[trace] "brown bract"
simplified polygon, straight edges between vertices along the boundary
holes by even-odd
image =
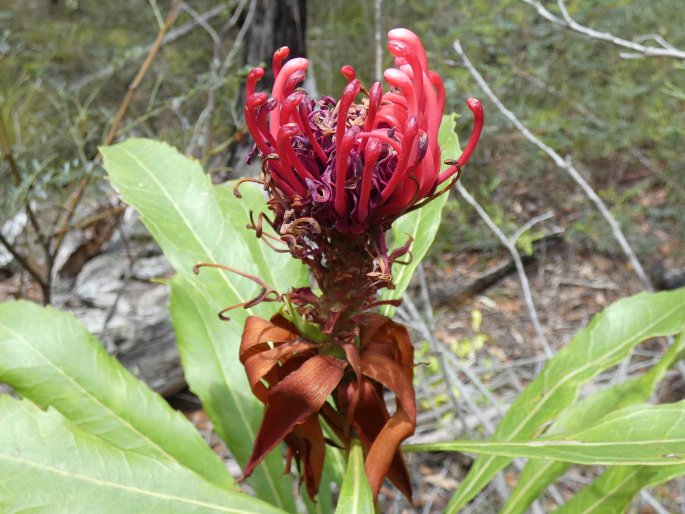
[[[411,481],[399,447],[402,441],[414,433],[416,422],[416,411],[413,384],[413,349],[406,328],[379,314],[366,314],[361,318],[357,334],[344,340],[332,339],[323,343],[314,343],[303,338],[292,324],[279,314],[269,321],[253,316],[246,320],[240,351],[240,359],[245,367],[252,392],[265,404],[265,413],[255,441],[253,452],[244,470],[244,477],[248,477],[269,452],[282,440],[288,447],[287,471],[293,457],[310,498],[314,498],[319,489],[325,454],[325,442],[336,443],[325,438],[318,416],[324,419],[343,447],[348,448],[352,437],[359,437],[366,454],[366,470],[375,499],[386,476],[410,499]],[[390,416],[383,397],[384,388],[393,392],[396,399],[396,411]]]

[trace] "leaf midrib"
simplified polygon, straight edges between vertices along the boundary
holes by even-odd
[[[256,435],[244,411],[240,400],[232,387],[227,387],[230,382],[228,375],[216,346],[216,342],[207,331],[207,337],[211,342],[211,348],[215,358],[219,365],[222,377],[229,393],[234,400],[234,404],[236,405],[245,428],[250,439],[254,441]],[[272,493],[279,503],[279,507],[283,507],[282,499],[279,491],[270,473],[266,472],[264,473]],[[195,282],[188,280],[187,283],[202,297],[206,296],[200,290]],[[200,313],[204,321],[205,317],[204,313]],[[201,310],[196,307],[199,313]]]
[[[97,485],[125,491],[130,493],[143,495],[157,498],[168,501],[174,501],[200,507],[209,508],[213,509],[217,511],[235,514],[253,514],[253,511],[243,510],[238,510],[215,504],[199,500],[195,500],[164,493],[156,492],[143,489],[137,487],[99,479],[85,475],[28,460],[6,455],[0,455],[0,460],[4,460],[35,468],[68,477],[73,479],[91,483]],[[223,490],[226,494],[231,494]]]
[[[142,168],[163,194],[164,197],[168,200],[184,223],[189,229],[196,241],[209,258],[210,262],[219,263],[218,260],[211,250],[207,248],[203,239],[199,237],[193,224],[191,224],[180,207],[175,201],[163,184],[155,176],[151,169],[142,161],[124,147],[120,149],[125,153]],[[219,274],[230,290],[234,293],[236,297],[242,303],[246,301],[229,279],[225,271],[217,269]],[[248,313],[252,313],[252,309],[245,309]],[[222,230],[223,232],[225,222],[222,221]],[[217,205],[220,211],[221,207]],[[216,195],[214,199],[216,202]]]
[[[180,206],[169,192],[157,178],[149,167],[133,153],[132,153],[122,146],[121,150],[141,168],[150,179],[154,182],[158,189],[171,205],[193,236],[210,261],[215,262],[219,262],[214,254],[206,245],[204,241],[197,233],[194,226],[189,222]],[[228,278],[227,273],[219,269],[219,274],[225,283],[240,302],[244,302],[245,300]],[[219,364],[221,372],[226,384],[231,383],[227,380],[226,371],[216,349],[216,344],[212,340],[212,350]],[[281,497],[269,473],[263,473],[267,478],[270,488],[273,492],[275,498],[281,501]],[[255,435],[249,423],[245,422],[250,438],[254,440]],[[241,408],[239,408],[241,418],[246,421],[245,415]],[[191,280],[186,281],[197,290],[197,285]],[[252,309],[244,309],[248,314],[252,314]],[[222,222],[222,231],[225,230],[225,222]],[[232,388],[228,387],[229,391],[234,396]],[[218,202],[217,198],[214,194],[213,199]],[[238,401],[235,405],[240,405]],[[221,211],[221,207],[217,205]]]
[[[126,428],[139,436],[151,446],[156,449],[164,456],[188,469],[190,471],[200,476],[197,472],[189,468],[175,457],[170,454],[156,442],[132,424],[126,419],[120,416],[117,412],[107,405],[67,374],[41,351],[36,348],[26,339],[21,334],[16,332],[6,325],[0,322],[0,327],[41,358],[77,389],[99,406],[106,412],[108,412]],[[128,451],[137,452],[136,448]],[[206,481],[204,477],[201,478]]]

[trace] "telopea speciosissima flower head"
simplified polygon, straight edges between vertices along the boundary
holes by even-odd
[[[260,284],[261,294],[239,306],[250,307],[262,301],[283,301],[281,311],[269,320],[251,316],[246,320],[239,352],[252,392],[266,407],[251,455],[243,471],[246,478],[281,440],[288,446],[287,471],[293,458],[312,499],[320,485],[327,442],[347,448],[352,437],[358,437],[366,453],[365,467],[375,499],[385,478],[390,480],[409,498],[412,484],[400,448],[401,442],[415,432],[416,410],[413,383],[413,350],[407,329],[372,310],[385,303],[398,305],[400,300],[380,301],[376,293],[383,288],[393,288],[392,264],[405,264],[411,257],[411,238],[399,248],[388,250],[385,234],[396,219],[447,191],[458,177],[477,145],[483,125],[483,109],[479,101],[471,98],[466,102],[475,115],[474,129],[462,154],[457,160],[444,160],[437,140],[446,100],[442,79],[428,67],[426,54],[418,36],[405,28],[390,30],[388,46],[396,65],[384,71],[387,91],[379,81],[365,88],[350,65],[340,69],[347,82],[339,101],[327,96],[314,100],[298,87],[305,77],[308,61],[300,57],[287,61],[288,48],[277,49],[272,61],[274,82],[271,94],[256,90],[265,70],[254,67],[247,76],[245,120],[255,144],[248,158],[262,158],[261,178],[239,180],[234,193],[245,180],[264,185],[270,215],[250,213],[250,228],[276,251],[287,252],[307,265],[318,288],[300,287],[280,295],[259,278],[228,268]],[[391,416],[383,398],[384,389],[393,392],[397,403]],[[319,420],[326,422],[330,437],[325,437]]]
[[[289,51],[284,47],[275,52],[273,59],[274,84],[270,95],[256,91],[257,82],[265,75],[261,68],[254,68],[248,75],[245,117],[248,128],[255,141],[255,149],[265,160],[264,170],[272,193],[292,204],[302,203],[319,225],[334,226],[338,232],[357,234],[379,227],[387,229],[392,221],[422,202],[434,196],[440,186],[456,176],[469,159],[478,141],[483,123],[483,109],[479,101],[471,98],[466,102],[475,115],[474,131],[462,155],[443,169],[438,133],[445,106],[445,91],[441,77],[429,68],[423,45],[414,33],[400,27],[388,33],[388,49],[395,58],[395,67],[385,70],[384,77],[390,89],[385,92],[382,83],[376,81],[366,90],[351,66],[343,66],[341,70],[348,82],[338,102],[327,95],[316,101],[296,86],[304,80],[309,61],[296,57],[284,63]]]

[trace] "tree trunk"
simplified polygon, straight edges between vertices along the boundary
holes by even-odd
[[[247,67],[264,66],[265,75],[261,82],[260,90],[270,90],[273,83],[273,75],[271,67],[272,57],[275,50],[287,45],[290,49],[289,57],[305,57],[306,13],[306,0],[255,0],[256,4],[254,15],[244,43],[243,65]],[[246,156],[252,144],[252,139],[248,138],[233,146],[229,161],[234,171],[234,177],[247,176],[255,176],[258,172],[258,167],[247,167],[245,162]],[[245,103],[245,92],[243,84],[237,99],[239,112],[241,112]]]
[[[290,49],[290,57],[305,57],[306,11],[306,0],[256,0],[256,7],[254,17],[248,34],[245,43],[244,64],[250,66],[265,65],[265,71],[264,84],[271,84],[273,79],[271,68],[271,60],[274,50],[287,45]]]

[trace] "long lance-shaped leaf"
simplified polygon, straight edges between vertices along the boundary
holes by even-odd
[[[395,289],[391,290],[384,290],[381,295],[381,300],[400,299],[408,286],[416,268],[425,256],[437,233],[440,223],[443,209],[448,199],[448,192],[421,208],[403,216],[393,223],[389,238],[393,243],[393,247],[400,247],[406,243],[409,237],[414,238],[411,247],[411,260],[408,256],[404,259],[408,264],[395,264],[393,270]],[[438,136],[443,158],[457,158],[461,152],[458,138],[454,130],[455,122],[459,115],[452,113],[443,116]],[[380,310],[384,315],[392,317],[395,308],[391,306],[385,306]]]
[[[643,293],[618,301],[593,319],[589,325],[575,336],[571,343],[550,360],[541,373],[523,392],[512,405],[500,422],[491,440],[500,442],[522,440],[532,437],[539,433],[546,422],[553,419],[576,399],[581,385],[606,369],[618,363],[628,355],[637,344],[651,337],[670,335],[680,332],[685,321],[685,288],[680,290],[657,293]],[[510,462],[512,458],[487,455],[479,457],[471,468],[467,476],[447,506],[446,513],[455,514],[482,489],[502,469]]]
[[[609,414],[587,429],[526,441],[498,442],[482,441],[456,441],[409,446],[406,451],[464,451],[511,457],[543,458],[579,464],[598,465],[622,465],[626,464],[657,465],[685,464],[685,401],[672,404],[631,406]]]
[[[348,460],[347,470],[343,481],[335,514],[373,514],[374,510],[374,504],[371,490],[365,470],[364,457],[361,445],[358,440],[354,439],[351,445]]]
[[[69,313],[61,312],[50,307],[40,307],[30,302],[18,301],[0,305],[0,381],[11,385],[19,394],[43,407],[52,406],[79,427],[122,449],[165,460],[174,461],[191,469],[206,479],[224,487],[229,487],[234,483],[222,463],[187,419],[172,409],[162,398],[133,376],[115,359],[108,355],[99,341]]]
[[[656,365],[642,375],[599,391],[570,406],[564,410],[546,432],[546,436],[578,430],[593,424],[610,412],[632,405],[648,401],[657,385],[685,348],[685,334],[681,334]],[[517,484],[499,514],[521,514],[545,488],[560,476],[569,468],[570,464],[564,462],[536,459],[531,459],[525,466],[519,476]]]
[[[555,514],[612,514],[626,512],[629,505],[633,498],[640,490],[660,484],[672,479],[685,475],[685,465],[674,465],[672,466],[614,466],[608,469],[599,477],[577,494],[568,502],[555,511]]]
[[[42,411],[26,400],[21,401],[5,396],[0,398],[0,513],[68,514],[145,514],[154,512],[168,514],[284,514],[280,510],[259,500],[238,492],[225,490],[204,480],[195,473],[173,461],[163,460],[118,448],[98,437],[80,429],[55,410]]]
[[[217,269],[205,269],[196,277],[192,272],[193,266],[201,262],[227,265],[260,278],[270,286],[282,292],[305,281],[306,273],[302,264],[286,255],[273,252],[245,228],[249,210],[265,211],[264,197],[256,186],[248,184],[241,191],[244,197],[240,200],[231,195],[232,183],[214,187],[197,162],[188,159],[166,144],[138,139],[102,149],[105,167],[113,184],[120,192],[124,200],[135,208],[177,272],[172,284],[171,312],[188,383],[201,400],[216,430],[242,465],[246,462],[261,416],[262,405],[250,395],[245,373],[238,365],[238,349],[242,327],[248,313],[269,317],[276,306],[263,304],[249,310],[237,309],[231,313],[231,322],[223,323],[216,316],[221,308],[248,301],[258,294],[259,287],[248,279]],[[248,481],[261,497],[291,512],[295,507],[289,480],[282,478],[282,460],[276,450],[264,462]]]

